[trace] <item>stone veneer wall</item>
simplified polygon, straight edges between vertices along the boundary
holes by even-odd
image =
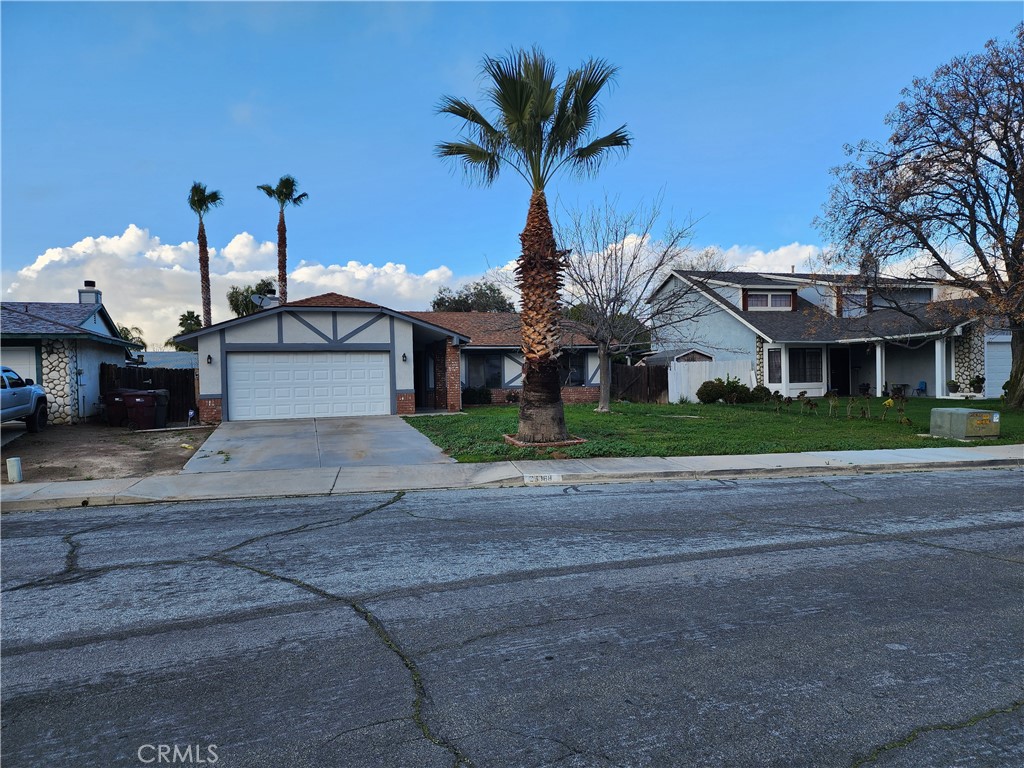
[[[42,385],[48,395],[48,421],[53,424],[76,424],[81,420],[78,406],[77,361],[77,343],[71,340],[52,339],[42,341]]]
[[[985,340],[983,326],[978,322],[965,327],[963,335],[953,338],[953,351],[955,378],[959,384],[961,392],[970,392],[969,382],[974,375],[985,377]]]
[[[755,342],[756,359],[755,370],[755,379],[756,385],[764,385],[764,339],[757,335]]]

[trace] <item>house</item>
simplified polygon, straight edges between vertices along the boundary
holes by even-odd
[[[55,424],[74,424],[101,412],[100,387],[100,364],[105,363],[123,365],[131,350],[139,350],[142,346],[122,340],[114,322],[102,304],[102,294],[93,281],[85,281],[84,288],[78,290],[78,303],[42,302],[0,302],[0,356],[5,364],[42,385],[48,394],[48,420]]]
[[[670,324],[657,338],[659,356],[675,368],[696,363],[694,370],[747,374],[745,383],[762,385],[792,397],[803,391],[813,398],[835,390],[840,396],[867,392],[876,395],[902,388],[906,392],[941,397],[962,397],[973,377],[985,376],[985,396],[998,397],[1009,374],[1009,336],[990,329],[976,316],[980,298],[951,298],[940,283],[923,280],[879,279],[870,288],[855,275],[817,275],[792,273],[712,272],[673,270],[650,298],[653,302],[665,291],[689,291],[691,304],[685,315],[697,318]],[[682,387],[680,376],[669,375],[680,391],[670,393],[671,400],[684,395],[692,397],[693,381]],[[956,396],[947,390],[946,381],[957,380],[961,392]]]
[[[335,292],[263,308],[259,312],[176,337],[176,342],[197,348],[199,364],[199,411],[203,422],[361,415],[413,414],[417,409],[461,411],[463,387],[492,387],[495,402],[504,402],[507,391],[521,387],[521,366],[518,316],[480,313],[402,312]],[[596,387],[586,385],[596,377],[596,355],[567,352],[567,380],[580,383],[574,388],[596,398]]]
[[[475,312],[408,312],[411,316],[451,329],[470,339],[460,350],[460,380],[462,388],[489,388],[492,403],[500,403],[518,399],[518,392],[522,387],[522,333],[519,313]],[[559,360],[563,385],[561,391],[562,401],[569,403],[597,402],[599,398],[599,364],[596,344],[570,322],[563,322],[560,342],[562,350]]]

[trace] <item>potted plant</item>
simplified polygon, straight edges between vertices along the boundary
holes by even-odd
[[[980,394],[984,392],[985,377],[980,375],[975,375],[969,380],[969,385],[973,393]]]
[[[958,381],[954,379],[951,379],[946,382],[948,391],[951,393],[955,393],[959,392],[960,387]]]

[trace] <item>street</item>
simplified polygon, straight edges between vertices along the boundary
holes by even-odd
[[[769,480],[666,482],[352,495],[320,498],[110,507],[4,515],[2,525],[2,760],[4,767],[185,765],[374,768],[591,766],[651,767],[1024,766],[1024,472],[1010,469]]]

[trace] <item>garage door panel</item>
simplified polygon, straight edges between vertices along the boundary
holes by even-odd
[[[228,353],[227,359],[229,420],[242,420],[322,417],[356,415],[385,415],[391,413],[390,358],[388,353],[349,353],[339,352],[305,353],[282,352],[278,353]]]

